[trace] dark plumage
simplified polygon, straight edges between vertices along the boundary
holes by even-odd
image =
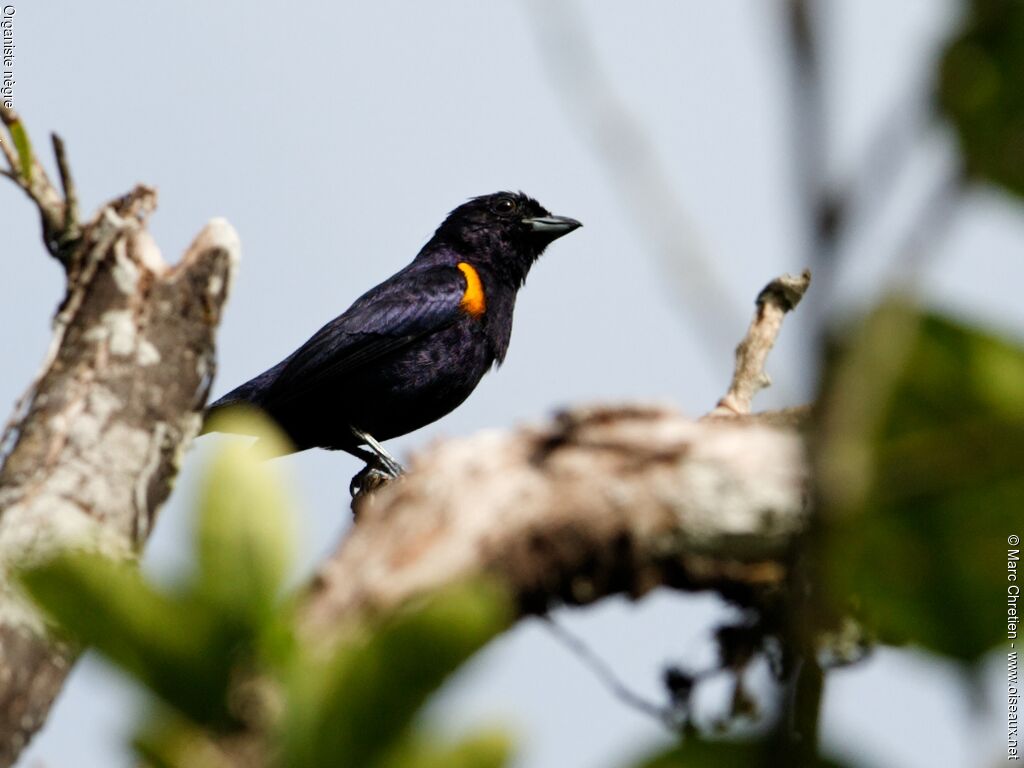
[[[466,399],[490,367],[503,361],[509,344],[516,295],[533,263],[553,240],[581,226],[576,220],[554,216],[527,195],[504,192],[472,199],[453,210],[409,265],[360,297],[349,309],[320,329],[291,356],[220,398],[208,408],[207,432],[219,427],[215,417],[222,408],[239,404],[254,406],[269,414],[289,435],[297,450],[318,447],[344,450],[368,460],[373,455],[358,446],[366,442],[353,432],[358,429],[379,441],[411,432],[449,413]]]

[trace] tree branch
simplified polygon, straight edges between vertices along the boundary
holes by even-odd
[[[184,449],[198,430],[214,367],[214,334],[239,255],[238,236],[224,220],[213,220],[203,229],[178,265],[168,267],[146,229],[146,218],[156,206],[156,191],[142,186],[106,205],[71,239],[52,239],[77,227],[74,188],[61,142],[54,140],[67,201],[50,183],[33,153],[30,180],[13,160],[18,184],[37,205],[50,246],[67,270],[66,294],[55,317],[53,338],[42,369],[15,411],[1,445],[10,448],[0,472],[0,766],[11,766],[30,737],[42,724],[74,658],[72,649],[52,641],[42,617],[22,599],[9,577],[13,567],[72,545],[85,545],[120,555],[132,555],[149,535],[157,512],[168,495]],[[1,116],[9,128],[18,118],[7,109]]]
[[[754,424],[695,423],[666,408],[627,406],[565,411],[550,425],[449,441],[414,459],[409,475],[369,498],[350,534],[321,570],[309,602],[309,624],[319,630],[371,612],[390,610],[417,594],[482,573],[496,576],[517,594],[523,612],[537,612],[558,601],[582,604],[619,591],[639,596],[659,584],[691,589],[714,588],[736,597],[778,586],[786,573],[782,561],[792,538],[804,526],[807,473],[801,438],[795,433]]]
[[[786,579],[791,546],[807,525],[809,472],[801,426],[806,410],[692,421],[665,407],[629,405],[571,409],[558,415],[552,423],[442,442],[414,458],[408,475],[363,498],[357,523],[320,570],[305,601],[304,629],[315,643],[368,615],[389,611],[413,597],[458,580],[484,574],[496,577],[516,595],[521,613],[541,613],[554,603],[586,604],[620,591],[638,597],[659,584],[684,589],[713,589],[738,602],[756,602],[780,589]],[[726,414],[749,413],[749,400],[762,384],[764,362],[785,312],[795,305],[810,279],[807,273],[799,278],[781,278],[769,284],[759,297],[757,314],[738,356],[733,400],[741,404]]]
[[[761,291],[756,300],[756,312],[748,328],[747,335],[736,348],[736,360],[733,378],[728,392],[707,416],[712,417],[750,414],[753,397],[762,389],[770,386],[771,381],[764,368],[767,357],[773,347],[781,327],[784,315],[797,306],[810,284],[811,275],[809,270],[805,270],[799,277],[784,275],[771,282]]]

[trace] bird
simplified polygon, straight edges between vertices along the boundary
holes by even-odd
[[[464,402],[490,368],[502,365],[509,347],[516,297],[534,263],[552,242],[582,226],[576,219],[554,215],[523,192],[499,192],[470,199],[453,209],[409,264],[362,295],[343,313],[323,326],[292,354],[212,403],[206,410],[203,432],[233,431],[221,417],[228,409],[239,406],[258,409],[274,420],[290,439],[294,452],[315,448],[346,451],[391,478],[404,470],[380,442],[416,430],[445,416]]]

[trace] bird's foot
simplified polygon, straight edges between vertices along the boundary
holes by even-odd
[[[405,468],[385,449],[381,443],[368,433],[353,426],[351,430],[355,437],[365,444],[376,460],[368,463],[367,469],[374,468],[389,475],[392,480],[405,473]]]
[[[350,480],[349,492],[353,500],[377,490],[394,479],[392,475],[369,463]]]

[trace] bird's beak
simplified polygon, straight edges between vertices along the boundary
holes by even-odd
[[[558,238],[582,226],[581,222],[568,217],[556,216],[525,218],[522,222],[529,227],[533,233],[541,236],[550,241]]]

